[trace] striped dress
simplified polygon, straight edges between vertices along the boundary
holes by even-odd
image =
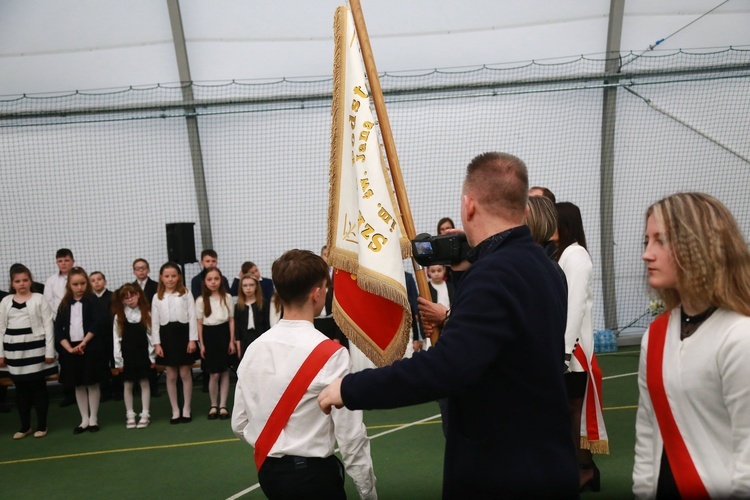
[[[44,300],[29,300],[23,303],[14,302],[12,295],[3,299],[0,305],[1,316],[0,327],[0,339],[2,346],[0,353],[5,359],[11,378],[14,382],[35,380],[57,373],[57,363],[45,364],[45,357],[54,357],[54,332],[47,325],[51,326],[51,313]],[[34,311],[44,316],[46,311],[49,315],[50,321],[45,321],[46,318],[35,318],[34,323],[39,324],[36,333],[32,327],[32,320],[29,306],[32,302],[43,310]]]

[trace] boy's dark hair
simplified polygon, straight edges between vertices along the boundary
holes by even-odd
[[[328,280],[328,266],[321,257],[308,250],[293,249],[286,252],[272,264],[272,278],[277,292],[282,302],[286,304],[299,306],[304,304],[310,291]]]
[[[201,261],[205,256],[209,256],[215,259],[218,259],[218,255],[216,251],[212,249],[206,249],[201,252]]]
[[[56,259],[60,258],[69,257],[72,259],[75,259],[71,250],[66,248],[62,248],[58,250],[57,251],[55,257]]]
[[[248,273],[250,269],[257,266],[252,262],[250,261],[246,261],[242,264],[241,268],[241,272],[243,275]]]
[[[539,186],[534,186],[529,189],[529,191],[536,190],[540,190],[543,194],[542,196],[551,200],[553,204],[558,203],[556,202],[556,198],[555,196],[551,190],[545,187]]]
[[[94,271],[89,274],[89,279],[95,275],[97,275],[98,274],[102,276],[102,279],[106,281],[106,278],[102,271]]]

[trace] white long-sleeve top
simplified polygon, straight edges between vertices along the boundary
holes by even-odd
[[[711,498],[750,498],[750,318],[728,310],[719,309],[704,322],[690,337],[680,341],[680,309],[671,311],[665,343],[663,366],[663,378],[668,401],[676,423],[699,475]],[[635,463],[633,473],[633,492],[636,498],[655,498],[658,481],[663,445],[646,381],[649,331],[642,340],[638,380],[640,392],[636,423]]]
[[[592,273],[593,267],[591,258],[587,251],[575,242],[563,251],[558,263],[563,270],[568,284],[568,308],[565,335],[565,354],[572,354],[577,341],[589,360],[593,353],[594,344],[593,339],[592,310]],[[570,370],[574,372],[581,372],[585,370],[574,356],[570,362]]]
[[[64,276],[58,272],[50,276],[46,281],[43,295],[51,310],[53,319],[56,317],[59,305],[66,292],[67,279],[67,275]]]
[[[118,319],[115,315],[113,327],[113,353],[116,368],[122,368],[124,365],[121,343],[122,339],[119,328]],[[125,321],[132,324],[137,324],[141,322],[141,313],[139,308],[131,308],[126,306],[124,307],[125,317]],[[154,363],[156,358],[154,346],[152,339],[152,335],[147,335],[148,343],[148,355],[151,363]]]
[[[161,344],[160,335],[160,327],[166,325],[171,322],[178,322],[189,325],[189,341],[198,341],[197,323],[196,321],[194,300],[191,294],[188,292],[182,295],[175,293],[165,293],[163,299],[159,299],[158,294],[153,297],[151,313],[152,317],[152,341],[154,345]]]
[[[346,409],[333,409],[330,415],[323,414],[318,405],[317,396],[332,380],[350,373],[350,361],[347,349],[339,349],[328,361],[315,377],[270,452],[268,457],[281,457],[287,455],[324,458],[332,455],[338,441],[347,473],[353,480],[362,499],[376,499],[375,479],[370,452],[370,446],[363,420],[362,411],[353,411]],[[238,368],[238,376],[232,416],[232,429],[241,438],[253,446],[284,391],[307,357],[318,344],[327,338],[308,321],[282,320],[278,324],[262,335],[249,346]]]
[[[211,316],[205,317],[204,313],[204,299],[200,295],[195,301],[196,318],[203,321],[203,325],[210,326],[219,325],[228,322],[229,319],[234,317],[234,311],[235,305],[230,294],[226,294],[224,303],[220,298],[211,296],[209,299],[211,306]]]

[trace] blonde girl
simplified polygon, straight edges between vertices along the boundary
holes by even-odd
[[[193,381],[191,376],[197,348],[198,334],[193,298],[184,285],[180,268],[177,264],[169,262],[160,268],[159,282],[156,295],[153,299],[151,311],[152,339],[157,357],[156,364],[166,366],[167,379],[166,384],[172,410],[171,424],[188,423],[192,421],[191,406]],[[178,375],[182,382],[183,396],[182,406],[179,403],[177,385]]]

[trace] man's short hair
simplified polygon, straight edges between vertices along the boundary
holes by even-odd
[[[203,260],[203,258],[207,256],[211,257],[215,259],[218,259],[218,255],[216,251],[212,249],[206,249],[201,252],[201,260]]]
[[[293,249],[286,252],[272,264],[272,278],[277,292],[283,303],[299,306],[304,304],[311,290],[325,282],[328,278],[328,266],[321,257],[308,250]]]
[[[58,250],[57,251],[55,257],[56,259],[68,257],[72,259],[74,259],[73,254],[71,250],[66,248],[62,248]]]
[[[488,152],[477,156],[467,166],[465,185],[471,192],[479,204],[490,209],[494,215],[519,220],[524,218],[528,197],[528,174],[526,165],[521,159],[508,153],[496,152]]]

